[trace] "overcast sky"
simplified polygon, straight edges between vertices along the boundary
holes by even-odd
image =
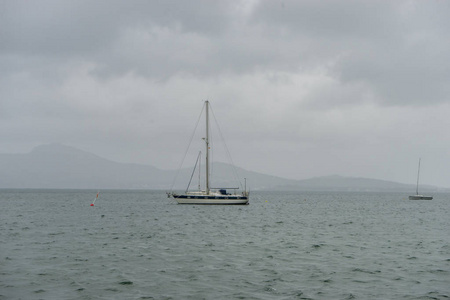
[[[235,165],[253,171],[295,179],[301,179],[334,174],[390,180],[405,183],[415,183],[418,159],[422,157],[421,182],[450,188],[450,1],[255,1],[58,1],[0,1],[0,153],[27,153],[40,144],[62,143],[120,162],[144,163],[163,169],[177,169],[205,100],[210,100]]]

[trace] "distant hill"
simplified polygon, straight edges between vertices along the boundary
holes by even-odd
[[[0,188],[94,188],[115,188],[119,189],[136,188],[165,188],[172,175],[171,172],[163,171],[151,166],[117,163],[78,149],[58,144],[50,144],[34,148],[30,153],[22,154],[0,154]]]
[[[346,177],[335,175],[330,176],[326,176],[313,178],[299,181],[292,185],[287,185],[280,187],[283,190],[299,190],[322,191],[369,191],[392,192],[397,191],[413,193],[415,190],[415,185],[405,184],[382,180],[365,178]],[[437,190],[438,188],[430,186],[423,186],[420,190]]]
[[[0,154],[0,188],[59,188],[82,189],[157,189],[168,190],[173,186],[175,190],[185,189],[191,177],[192,169],[172,170],[163,170],[147,165],[120,163],[105,159],[94,154],[71,147],[59,144],[49,144],[36,147],[31,152],[23,154]],[[363,178],[342,177],[338,175],[313,178],[305,180],[293,180],[249,171],[239,168],[233,168],[227,164],[214,162],[212,180],[214,187],[239,187],[238,180],[230,181],[230,178],[237,178],[232,174],[238,174],[240,179],[247,178],[247,185],[252,190],[327,191],[391,191],[414,192],[416,186],[387,181]],[[433,191],[444,190],[432,186],[422,186],[421,191]],[[193,178],[191,186],[195,188],[199,179]]]

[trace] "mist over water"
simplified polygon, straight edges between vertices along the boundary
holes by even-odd
[[[1,217],[0,222],[0,299],[448,299],[450,295],[450,203],[448,194],[435,194],[433,201],[408,201],[407,195],[392,193],[297,193],[253,192],[248,206],[213,206],[177,205],[159,191],[101,191],[94,207],[90,206],[98,191],[89,190],[0,190]]]

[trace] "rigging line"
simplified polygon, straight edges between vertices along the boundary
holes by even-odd
[[[229,160],[230,160],[234,173],[235,179],[239,184],[242,190],[243,188],[241,181],[239,179],[239,175],[232,159],[231,155],[224,138],[222,133],[218,122],[211,105],[210,104],[210,109],[212,113],[213,117],[214,120],[217,126],[220,137],[222,140],[224,144],[227,155]]]
[[[193,132],[191,136],[190,140],[185,152],[182,160],[180,164],[174,179],[171,186],[170,191],[171,192],[172,192],[177,178],[183,165],[188,152],[191,145],[196,131],[200,121],[202,115],[205,108],[206,104],[204,103]]]
[[[201,151],[200,151],[197,158],[196,163],[192,172],[188,185],[186,189],[186,193],[188,193],[189,188],[192,181],[192,179],[195,173],[195,171],[199,162],[201,155]]]

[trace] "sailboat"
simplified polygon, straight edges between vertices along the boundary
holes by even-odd
[[[434,197],[430,196],[419,195],[418,187],[419,185],[420,165],[421,159],[419,158],[418,172],[417,177],[416,191],[416,195],[412,196],[409,196],[409,200],[432,200],[433,198]]]
[[[178,204],[195,204],[218,205],[244,205],[248,204],[249,198],[249,193],[245,185],[245,187],[241,194],[236,192],[240,189],[238,188],[211,188],[210,175],[210,145],[209,122],[209,101],[205,101],[206,130],[206,134],[204,139],[206,148],[205,185],[205,190],[191,191],[186,189],[185,193],[178,193],[168,192],[168,197],[174,198]],[[227,190],[233,190],[233,193],[228,193]]]

